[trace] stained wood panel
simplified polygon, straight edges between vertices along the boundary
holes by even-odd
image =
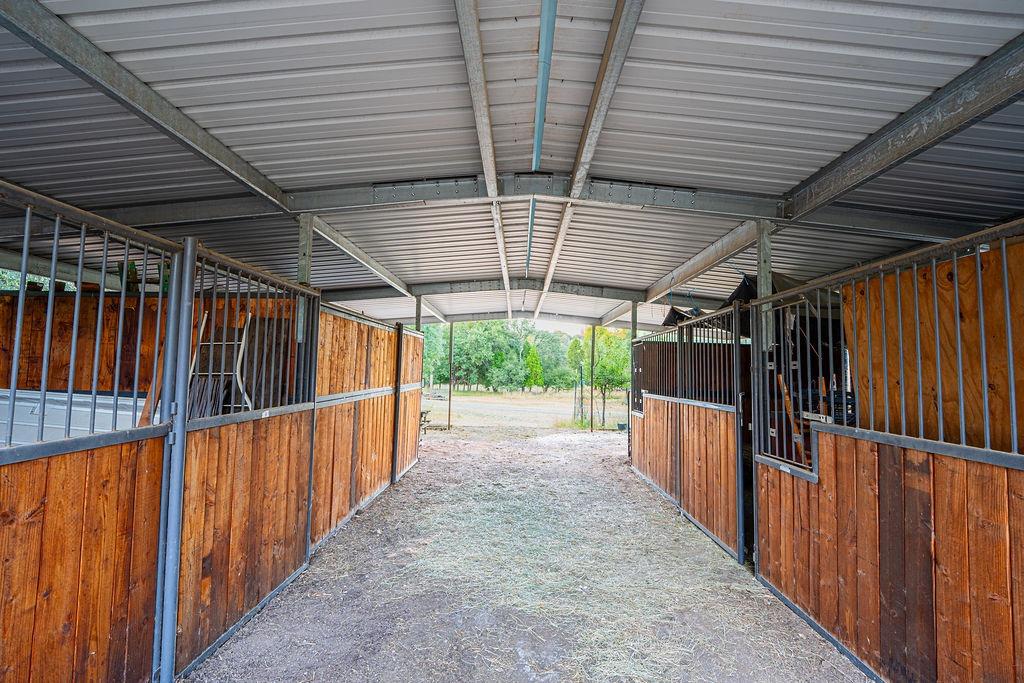
[[[359,402],[356,419],[357,425],[355,460],[355,484],[356,505],[362,505],[381,491],[390,483],[392,450],[394,398],[393,394],[371,398]]]
[[[674,442],[676,431],[676,403],[645,396],[643,400],[644,415],[634,433],[634,445],[633,466],[660,490],[678,502],[676,469],[677,465]],[[638,440],[636,434],[642,434]],[[640,443],[643,447],[638,449]]]
[[[1024,566],[1024,493],[1022,471],[827,433],[818,433],[819,480],[817,484],[759,463],[757,472],[759,561],[761,575],[883,677],[896,681],[946,681],[1019,680],[1024,674],[1021,658]],[[793,525],[788,533],[812,537],[811,552],[786,542],[786,524]],[[809,517],[798,513],[805,491],[811,504]],[[808,576],[806,592],[787,578]],[[773,493],[792,486],[794,497]]]
[[[116,373],[119,392],[131,392],[137,377],[141,394],[148,391],[153,375],[154,355],[159,354],[165,320],[162,314],[157,320],[157,301],[155,295],[148,295],[141,309],[138,294],[125,298],[122,327],[121,364],[117,367],[117,336],[121,299],[117,294],[107,293],[104,298],[98,361],[96,365],[97,391],[113,392]],[[20,354],[18,389],[39,390],[41,381],[47,302],[46,296],[29,296],[25,298],[24,329]],[[63,293],[55,296],[53,318],[53,334],[47,378],[48,391],[67,390],[70,369],[72,332],[74,319],[74,296]],[[76,391],[91,391],[99,300],[98,295],[82,293],[80,305],[75,361],[74,386]],[[0,387],[9,388],[17,316],[18,296],[0,296]],[[141,341],[138,335],[138,318],[140,309],[143,315]],[[139,367],[135,369],[135,355],[137,347],[140,353]]]
[[[902,271],[845,286],[844,328],[854,359],[855,382],[861,427],[960,443],[960,386],[962,381],[964,413],[963,437],[966,444],[984,448],[984,400],[988,399],[991,447],[996,450],[1011,450],[1011,388],[1009,384],[1009,357],[1024,358],[1024,335],[1018,334],[1019,318],[1011,320],[1013,349],[1008,349],[1001,248],[995,245],[980,257],[980,273],[974,256],[935,264]],[[1024,310],[1024,243],[1007,244],[1006,254],[1009,307],[1013,312]],[[1024,373],[1015,373],[1018,432],[1024,435]],[[987,382],[983,381],[980,347],[985,344]],[[958,331],[963,373],[957,364]],[[901,365],[900,340],[902,336],[904,353]],[[983,305],[979,311],[979,283]]]
[[[422,398],[422,390],[417,389],[401,393],[399,437],[396,455],[398,476],[400,476],[414,464],[417,458],[420,435],[420,414]]]
[[[313,488],[311,540],[315,543],[323,539],[350,515],[352,508],[352,469],[354,448],[356,403],[345,403],[317,410],[313,471],[314,475]]]
[[[176,668],[179,672],[304,562],[306,550],[306,520],[312,417],[312,411],[304,411],[190,432],[187,437],[183,515]]]
[[[679,415],[680,450],[679,454],[681,471],[682,492],[681,507],[726,546],[737,553],[739,540],[738,528],[736,447],[735,436],[735,413],[683,403],[675,404]]]
[[[403,342],[403,363],[401,381],[404,384],[412,383],[422,381],[422,371],[424,339],[420,335],[405,334]]]
[[[154,619],[163,439],[150,439],[0,467],[0,681],[57,680],[149,680]]]

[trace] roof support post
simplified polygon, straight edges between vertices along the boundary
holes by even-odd
[[[1024,91],[1024,34],[1021,34],[941,88],[933,94],[892,121],[786,193],[785,217],[791,219],[798,219],[832,202],[863,184],[1018,99]]]
[[[415,298],[415,328],[418,332],[422,331],[422,296],[418,294]]]
[[[631,302],[630,340],[635,339],[637,335],[638,306],[636,302]]]
[[[774,224],[767,220],[757,220],[757,294],[758,298],[770,296],[773,292],[773,285],[771,257],[771,235],[775,228]],[[771,315],[764,315],[771,310],[771,305],[763,305],[761,318],[763,334],[761,335],[763,350],[768,350],[771,346],[774,335],[774,326]]]

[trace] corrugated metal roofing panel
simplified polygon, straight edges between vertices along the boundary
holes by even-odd
[[[941,216],[999,221],[1024,213],[1024,102],[1017,102],[862,186],[842,198],[842,203],[888,210],[912,211]]]
[[[125,2],[100,12],[92,0],[50,2],[50,6],[68,22],[286,190],[329,185],[476,174],[482,171],[454,6],[445,0],[343,0],[179,3]]]
[[[1024,30],[1024,9],[1001,0],[973,3],[971,9],[936,9],[925,0],[885,5],[873,3],[817,3],[776,0],[697,0],[683,4],[669,0],[647,1],[590,171],[596,176],[689,186],[778,194],[786,190]]]
[[[529,231],[529,202],[502,203],[502,215],[506,241],[506,250],[511,277],[543,277],[548,267],[562,212],[562,204],[553,202],[537,202],[532,240],[528,239]],[[527,272],[527,244],[530,244],[529,274]]]
[[[490,207],[487,203],[436,206],[413,205],[390,208],[363,209],[327,214],[323,218],[396,275],[408,283],[501,278],[501,270]]]
[[[694,255],[703,248],[738,225],[738,219],[699,216],[670,210],[577,206],[555,271],[555,278],[562,281],[589,283],[636,289],[643,289]]]
[[[86,208],[90,208],[238,193],[238,184],[212,165],[201,160],[104,95],[8,33],[0,29],[0,173],[6,180]]]
[[[415,317],[415,298],[403,297],[393,298],[381,298],[362,300],[347,301],[336,304],[342,307],[382,321],[389,322],[408,319]],[[423,322],[436,322],[435,318],[423,310]]]

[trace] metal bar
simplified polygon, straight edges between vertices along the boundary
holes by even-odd
[[[141,275],[139,285],[139,297],[136,321],[135,359],[132,368],[133,379],[132,384],[132,426],[138,426],[138,401],[141,353],[143,334],[143,327],[146,311],[145,293],[147,288],[149,249],[149,245],[143,245],[143,255]],[[155,375],[150,378],[150,392],[156,380]],[[122,291],[122,297],[127,296],[127,291]],[[154,356],[157,355],[155,349],[156,342],[154,339]],[[159,320],[157,320],[157,334],[159,326]]]
[[[5,441],[5,445],[11,445],[13,441],[13,434],[16,396],[18,383],[26,292],[27,271],[30,245],[32,212],[32,207],[25,207],[18,300],[16,319],[14,345],[12,355],[9,386],[7,431]]]
[[[66,396],[68,406],[71,405],[75,387],[78,337],[81,307],[82,273],[84,262],[86,227],[84,223],[80,226],[79,239],[79,245],[75,283],[75,291],[69,360],[67,392]],[[67,410],[65,416],[65,438],[70,437],[72,412]]]
[[[538,57],[537,78],[535,100],[534,137],[531,170],[535,172],[539,170],[541,165],[542,147],[548,91],[556,18],[557,0],[542,0],[538,46]]]
[[[113,383],[113,404],[112,429],[117,429],[118,406],[120,389],[121,362],[123,347],[124,317],[127,293],[127,276],[129,268],[130,242],[126,240],[124,244],[124,250],[121,277],[121,283],[118,300],[118,319],[115,346],[115,361]]]
[[[954,316],[955,328],[958,389],[958,404],[960,431],[960,443],[966,445],[966,429],[962,349],[960,318],[961,309],[960,305],[958,269],[958,258],[955,251],[952,255],[952,264],[954,295]]]
[[[594,377],[596,342],[596,326],[592,325],[591,330],[590,377],[590,432],[594,431]]]
[[[1004,237],[1000,242],[1005,329],[1008,374],[1009,404],[1011,427],[1011,452],[1018,453],[1018,431],[1015,374],[1015,363],[1013,335],[1007,260],[1007,245]]]
[[[931,262],[934,333],[935,350],[936,382],[937,426],[937,437],[938,441],[944,441],[944,419],[943,396],[943,386],[940,337],[940,325],[938,291],[937,279],[938,275],[936,258],[932,258]]]
[[[488,197],[496,197],[498,193],[497,175],[484,60],[479,24],[479,12],[476,0],[455,0],[455,7],[473,109],[475,124]]]
[[[39,416],[37,430],[37,441],[43,441],[44,434],[47,388],[52,336],[56,283],[56,269],[60,237],[61,216],[55,216],[53,240],[51,250],[50,269],[48,283],[47,308],[46,312],[40,385],[40,393]],[[70,402],[66,408],[70,413],[71,409]]]
[[[90,433],[95,433],[95,426],[98,384],[98,377],[103,321],[105,317],[105,288],[101,285],[97,302],[94,346],[93,353],[91,387]],[[107,269],[109,250],[109,240],[110,234],[105,232],[103,236],[103,241],[101,267],[101,281],[105,281]]]
[[[188,400],[193,304],[195,281],[193,275],[195,266],[197,241],[190,237],[185,239],[182,271],[181,300],[179,309],[178,340],[175,359],[174,404],[170,457],[168,497],[168,510],[160,639],[160,662],[159,683],[174,683],[178,600],[178,584],[180,564],[183,496],[187,435],[185,410]]]
[[[873,134],[786,193],[786,217],[799,218],[822,206],[828,204],[857,187],[1018,99],[1024,89],[1024,34],[1018,36]]]
[[[914,311],[915,345],[915,354],[917,385],[918,436],[924,439],[923,382],[921,348],[919,286],[919,278],[918,267],[915,263],[912,268],[913,286]],[[937,347],[936,354],[940,353]]]
[[[867,345],[867,359],[868,365],[867,372],[868,382],[869,424],[873,431],[875,427],[874,376],[874,360],[872,338],[871,311],[871,281],[869,277],[865,277],[865,309]]]
[[[233,279],[231,272],[229,270],[225,270],[223,294],[223,310],[221,330],[220,359],[219,378],[221,383],[220,388],[217,409],[217,414],[223,414],[224,408],[224,393],[226,388],[223,383],[227,382],[233,385],[233,381],[225,374],[227,367],[226,363],[227,353],[227,340],[230,300],[230,286]]]
[[[895,271],[896,295],[897,314],[899,363],[900,405],[901,434],[906,434],[906,409],[904,347],[903,325],[902,302],[902,286],[900,281],[901,272],[898,266]]]
[[[170,288],[163,335],[157,335],[156,346],[163,340],[163,365],[160,401],[160,424],[169,429],[172,412],[171,408],[175,394],[174,381],[180,309],[180,294],[182,278],[182,253],[174,252],[172,258],[170,272]],[[156,679],[161,660],[160,651],[162,639],[165,565],[167,552],[166,543],[170,477],[171,446],[165,438],[162,463],[155,605],[154,614],[151,681]],[[154,352],[154,360],[161,355]],[[161,258],[161,270],[165,260]],[[161,276],[161,290],[163,287],[163,277]],[[193,272],[188,277],[195,277]],[[158,318],[157,329],[160,323]]]
[[[390,484],[396,483],[398,474],[398,455],[401,432],[401,406],[402,398],[401,393],[403,362],[404,343],[403,324],[398,322],[395,329],[396,340],[394,385],[395,385],[393,410],[392,451],[390,478]]]
[[[881,321],[880,319],[879,341],[882,353],[883,392],[884,418],[884,429],[886,432],[890,431],[890,409],[889,394],[890,388],[888,382],[888,342],[889,332],[886,317],[886,305],[884,285],[884,273],[879,274],[880,307]]]
[[[448,399],[448,418],[447,429],[450,431],[452,427],[452,406],[454,378],[454,364],[453,360],[454,344],[454,321],[449,324],[449,366]]]
[[[985,321],[983,279],[983,275],[980,251],[975,250],[976,284],[978,305],[979,345],[979,354],[981,374],[981,387],[983,414],[984,448],[991,448],[991,431],[989,405],[989,388],[987,358],[987,340],[985,328]]]
[[[238,368],[239,354],[239,336],[242,295],[241,289],[242,285],[242,273],[238,273],[234,279],[235,287],[235,307],[232,317],[234,321],[232,339],[232,345],[233,349],[232,353],[231,372],[229,384],[231,388],[229,402],[230,409],[229,412],[236,413],[236,407],[239,407],[236,401],[237,390],[236,383],[236,369]],[[242,329],[244,329],[244,316],[241,321]],[[248,311],[248,301],[246,305]]]

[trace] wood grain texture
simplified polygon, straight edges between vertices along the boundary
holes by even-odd
[[[815,485],[760,463],[757,468],[759,573],[880,675],[891,681],[1011,681],[1024,674],[1021,664],[1024,598],[1024,473],[977,462],[819,432],[819,483]],[[813,560],[806,560],[801,540],[807,522]],[[810,515],[803,515],[803,487],[807,485]],[[807,567],[808,588],[801,585]]]
[[[303,411],[188,433],[186,456],[176,670],[180,671],[304,562],[306,547],[306,516],[312,419],[312,411]]]
[[[0,467],[0,681],[59,680],[148,680],[150,674],[156,582],[155,577],[163,439],[150,439]]]

